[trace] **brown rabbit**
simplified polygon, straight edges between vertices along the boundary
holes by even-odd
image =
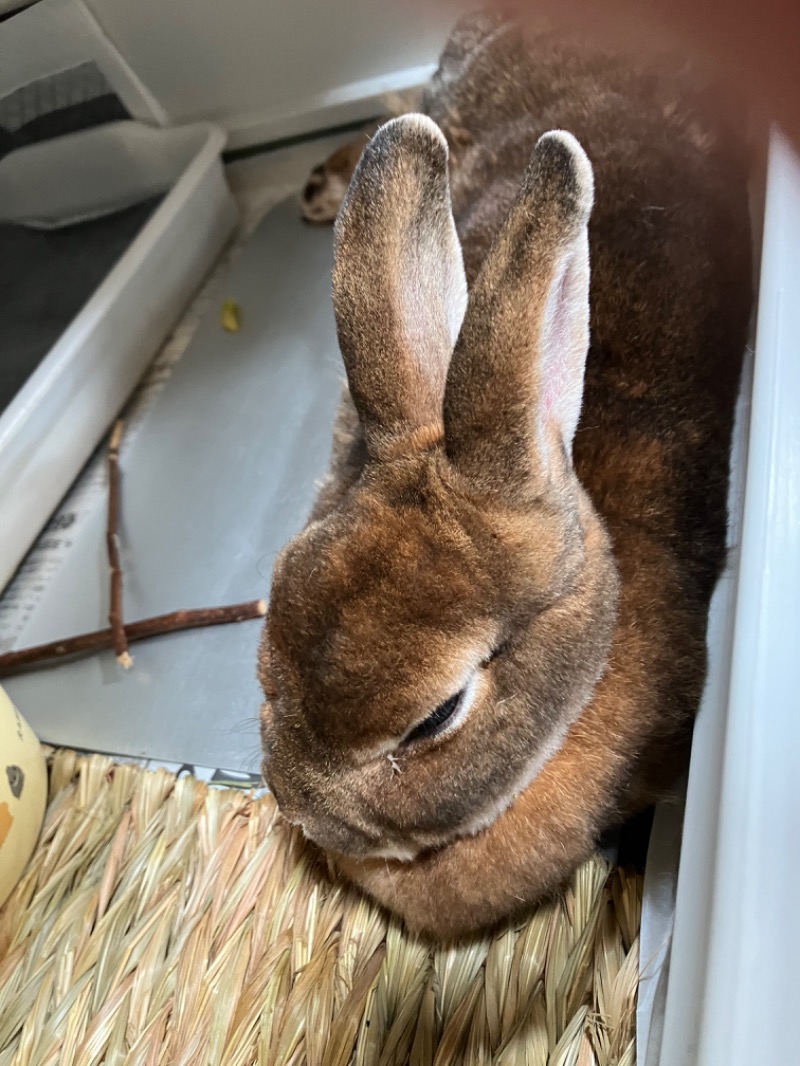
[[[331,470],[307,526],[275,563],[269,613],[260,653],[264,774],[286,816],[329,853],[347,876],[417,929],[444,939],[492,924],[553,891],[592,850],[601,831],[662,795],[684,764],[705,675],[706,610],[725,557],[727,472],[734,402],[750,312],[751,272],[745,166],[733,139],[706,117],[705,91],[681,72],[640,68],[619,56],[589,57],[544,34],[528,42],[514,27],[479,17],[458,26],[419,114],[383,125],[363,153],[336,224],[333,290],[338,336],[349,383],[336,427]]]

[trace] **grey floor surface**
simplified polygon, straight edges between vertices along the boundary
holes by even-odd
[[[127,618],[134,619],[182,607],[209,606],[267,596],[273,555],[304,520],[318,479],[325,470],[341,373],[330,298],[332,231],[303,225],[294,198],[269,211],[209,301],[207,311],[186,351],[123,454],[123,558],[126,575]],[[261,623],[252,623],[173,635],[134,647],[134,668],[123,673],[110,652],[7,680],[3,684],[44,741],[99,751],[254,772],[258,767],[256,652]],[[34,618],[25,628],[26,645],[105,625],[108,582],[104,540],[105,500],[101,493],[71,543],[69,565],[61,566],[39,598]],[[226,297],[236,298],[242,308],[243,328],[234,335],[221,330],[219,308]]]

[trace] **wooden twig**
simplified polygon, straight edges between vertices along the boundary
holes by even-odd
[[[177,631],[210,626],[240,622],[265,617],[267,606],[263,599],[228,606],[177,611],[141,620],[125,626],[126,642],[135,642]],[[104,649],[115,647],[115,634],[111,627],[56,641],[0,654],[0,676],[4,677],[31,667],[61,660],[71,656],[91,653]]]
[[[121,479],[119,463],[119,452],[124,426],[123,420],[118,420],[114,425],[109,443],[107,457],[108,481],[108,501],[106,543],[110,572],[110,595],[109,620],[113,641],[113,646],[119,663],[127,670],[132,663],[124,622],[123,599],[123,578],[119,546],[120,486]]]

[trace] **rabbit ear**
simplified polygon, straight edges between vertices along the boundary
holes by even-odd
[[[433,121],[422,115],[408,115],[383,125],[363,152],[336,224],[333,296],[339,342],[352,395],[370,453],[441,436],[443,399],[447,370],[465,310],[467,294],[462,256],[450,205],[447,140]]]
[[[569,456],[581,408],[585,362],[589,339],[589,285],[588,222],[593,202],[593,174],[590,162],[576,139],[569,133],[557,131],[543,135],[536,145],[521,190],[477,277],[448,375],[444,408],[447,453],[458,468],[489,486],[505,485],[512,490],[540,475],[547,477],[564,452]]]

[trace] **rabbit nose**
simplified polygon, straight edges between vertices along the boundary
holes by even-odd
[[[268,788],[275,800],[284,819],[302,830],[304,836],[322,848],[364,858],[386,844],[379,834],[367,832],[365,828],[357,828],[344,819],[330,812],[320,814],[312,802],[313,795],[309,786],[303,782],[271,772],[276,768],[266,759],[261,771]]]
[[[370,837],[341,820],[328,816],[323,818],[305,818],[301,821],[300,826],[304,836],[323,849],[337,852],[355,857],[366,857],[376,849],[376,840]]]
[[[308,811],[297,805],[291,792],[285,790],[282,783],[279,787],[264,774],[267,786],[277,804],[282,816],[290,825],[299,827],[307,838],[311,838],[311,834],[306,830],[306,825],[309,821],[308,816]]]
[[[280,792],[278,788],[265,772],[263,775],[268,789],[274,798],[283,817],[293,825],[300,824],[297,816],[297,812],[293,812],[290,805],[286,800],[285,795]]]
[[[283,800],[273,788],[271,791],[276,801],[282,817],[293,826],[302,826],[302,821],[299,812]]]

